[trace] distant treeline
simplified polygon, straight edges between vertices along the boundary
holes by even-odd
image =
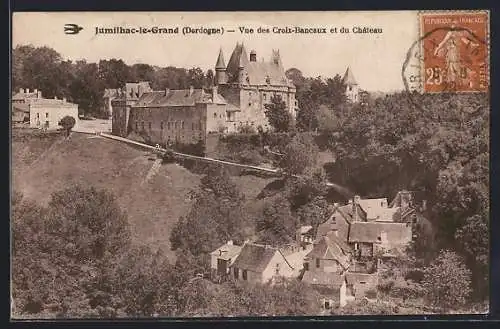
[[[50,98],[57,97],[65,97],[70,101],[79,104],[82,113],[98,115],[103,105],[102,99],[105,88],[122,88],[126,82],[149,81],[153,89],[158,90],[167,88],[174,89],[183,89],[192,86],[196,88],[209,87],[213,80],[213,71],[209,69],[205,73],[199,66],[187,69],[170,66],[162,68],[145,64],[128,65],[120,59],[101,60],[97,63],[89,63],[84,60],[73,62],[69,60],[64,60],[58,52],[48,47],[36,47],[29,45],[21,45],[14,49],[12,59],[12,82],[13,92],[17,92],[21,88],[37,89],[42,91],[44,97]]]

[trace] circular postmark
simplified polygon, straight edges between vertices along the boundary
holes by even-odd
[[[442,93],[451,94],[465,92],[485,92],[489,89],[488,61],[488,48],[486,40],[474,29],[455,25],[455,21],[449,26],[440,26],[424,31],[423,36],[413,43],[407,53],[402,68],[402,77],[405,88],[415,106],[419,103],[415,98],[415,94],[429,93],[433,94]],[[468,107],[463,110],[470,113],[476,112],[478,108]]]

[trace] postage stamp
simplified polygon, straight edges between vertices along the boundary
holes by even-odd
[[[489,89],[489,70],[488,66],[489,48],[489,16],[487,11],[468,12],[456,11],[448,12],[423,12],[419,14],[423,63],[421,72],[424,92],[483,92]]]

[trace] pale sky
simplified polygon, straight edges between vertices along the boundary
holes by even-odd
[[[66,59],[75,60],[84,59],[90,62],[97,62],[101,59],[121,59],[128,64],[143,63],[162,67],[171,66],[188,68],[198,66],[205,70],[214,67],[220,46],[223,50],[226,64],[237,42],[244,42],[247,52],[255,49],[259,62],[262,57],[269,61],[272,49],[279,49],[285,69],[296,67],[306,76],[332,77],[336,74],[342,74],[350,66],[357,81],[361,88],[370,91],[390,91],[403,89],[401,70],[406,54],[414,41],[418,38],[418,17],[415,11],[381,12],[252,12],[169,13],[163,12],[90,12],[40,13],[13,13],[13,46],[29,44],[36,46],[47,46],[56,50]],[[96,27],[180,27],[180,34],[96,34]],[[327,34],[279,34],[275,33],[257,34],[258,27],[283,28],[288,27],[326,27]],[[181,29],[186,26],[197,28],[224,28],[224,34],[197,34],[183,35]],[[78,24],[84,28],[78,35],[68,35],[63,32],[66,23]],[[352,33],[353,27],[381,28],[383,33],[375,34]],[[241,34],[238,27],[250,27],[254,29],[254,34]],[[338,32],[342,26],[352,31],[347,34],[329,32],[336,27]],[[236,32],[226,32],[232,29]]]

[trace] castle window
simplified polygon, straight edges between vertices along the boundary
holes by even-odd
[[[184,121],[181,121],[181,129],[184,129]]]
[[[45,116],[47,119],[49,115],[48,111]]]
[[[242,272],[242,276],[243,280],[247,280],[247,270],[243,270]]]
[[[320,259],[318,258],[316,258],[316,267],[319,268],[320,268]]]
[[[164,128],[164,122],[161,122],[161,130],[165,129]]]
[[[142,130],[145,130],[145,124],[143,120],[142,123]]]
[[[217,113],[214,113],[214,118],[217,118]]]
[[[263,93],[263,99],[266,100],[267,98],[267,94],[265,93]]]
[[[167,122],[167,130],[170,130],[171,128],[171,122],[169,122],[171,121]]]
[[[352,86],[349,86],[349,91],[352,91]]]
[[[138,128],[138,122],[136,122],[135,125],[135,129],[137,132]]]
[[[148,126],[149,130],[153,129],[152,128],[152,123],[150,122],[149,121]]]
[[[250,101],[248,104],[249,107],[253,105],[252,104]]]

